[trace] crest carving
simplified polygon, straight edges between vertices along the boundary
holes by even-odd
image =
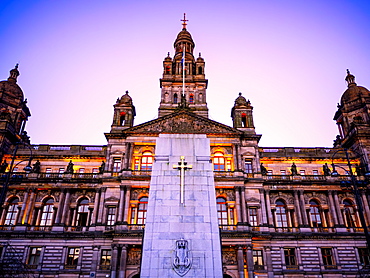
[[[173,262],[174,270],[179,276],[183,276],[189,271],[191,267],[191,263],[190,252],[188,248],[188,241],[183,239],[181,239],[176,241],[176,247],[175,249]]]

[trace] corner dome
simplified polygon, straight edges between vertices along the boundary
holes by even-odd
[[[18,64],[17,64],[14,69],[10,70],[10,75],[8,79],[3,81],[0,81],[0,92],[6,93],[12,98],[17,99],[23,102],[24,96],[22,89],[17,85],[17,78],[20,74],[18,70]]]
[[[129,93],[127,90],[126,92],[121,98],[119,102],[120,104],[131,105],[132,105],[132,98],[127,94]]]
[[[354,85],[356,84],[351,84],[348,89],[344,92],[341,98],[341,104],[348,103],[353,101],[359,98],[364,97],[370,97],[370,92],[367,88],[360,86]]]
[[[238,108],[239,107],[243,107],[248,106],[249,103],[247,102],[246,98],[242,96],[242,93],[239,93],[239,95],[236,99],[235,102],[234,107]]]

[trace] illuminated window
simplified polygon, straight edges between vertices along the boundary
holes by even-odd
[[[287,269],[289,269],[296,268],[297,266],[295,251],[295,248],[284,248],[284,256],[285,262]]]
[[[8,207],[8,208],[5,220],[4,225],[15,225],[16,223],[18,212],[18,204],[19,200],[18,198],[14,198],[10,203]]]
[[[246,113],[242,113],[241,115],[242,127],[247,127],[247,122]]]
[[[141,159],[141,170],[144,171],[151,171],[152,169],[153,160],[153,156],[151,152],[147,151],[149,152],[144,152]]]
[[[216,152],[214,155],[213,161],[214,167],[214,171],[225,171],[225,161],[224,154],[220,152]]]
[[[69,247],[71,248],[68,248],[68,252],[66,260],[66,268],[76,268],[78,263],[80,252],[80,248],[73,247]]]
[[[275,211],[276,225],[278,227],[288,227],[288,217],[287,210],[285,202],[281,200],[277,200],[276,203],[276,213]]]
[[[51,198],[49,198],[43,203],[41,219],[40,224],[40,226],[51,226],[53,221],[54,205],[53,206],[54,200]]]
[[[77,217],[76,226],[81,226],[79,227],[87,226],[88,224],[88,220],[89,204],[88,204],[89,202],[87,198],[84,198],[80,200],[77,207]]]
[[[320,205],[314,200],[312,200],[309,202],[310,206],[311,226],[314,227],[321,227],[323,226],[321,216],[321,210]]]
[[[46,170],[46,174],[45,177],[50,177],[50,172],[51,174],[52,170],[51,168],[46,168],[45,172]]]
[[[189,96],[189,103],[192,103],[190,104],[194,103],[194,96],[195,95],[191,94]]]
[[[217,205],[218,219],[220,225],[227,225],[228,223],[228,215],[227,210],[226,199],[219,197],[216,200]]]
[[[280,174],[282,175],[286,175],[286,170],[280,170]]]
[[[113,158],[113,172],[115,173],[119,173],[121,169],[121,158],[117,157]]]
[[[321,248],[322,257],[324,266],[326,269],[331,268],[335,268],[335,263],[334,261],[332,248]]]
[[[255,207],[250,207],[249,210],[249,221],[251,226],[253,227],[258,226],[258,217],[257,208]]]
[[[312,171],[313,175],[318,175],[318,170],[314,170]]]
[[[273,170],[268,170],[267,173],[267,175],[273,175]]]
[[[248,159],[245,159],[245,172],[248,173],[253,173],[252,160]]]
[[[42,248],[40,247],[30,247],[30,250],[28,259],[27,264],[35,267],[31,267],[31,268],[35,268],[39,265],[41,256],[41,252]]]
[[[262,270],[264,269],[263,256],[262,250],[253,250],[253,261],[254,269],[257,270]]]
[[[131,224],[138,224],[142,225],[145,224],[147,209],[148,201],[148,197],[143,197],[139,199],[139,201],[137,207],[133,207],[131,213]]]
[[[115,223],[116,207],[114,206],[108,206],[107,211],[108,209],[107,214],[107,225],[110,226],[114,225]]]
[[[305,170],[300,170],[300,175],[305,175]]]
[[[94,168],[92,169],[93,177],[94,178],[96,178],[99,173],[99,169],[98,168]]]
[[[178,97],[177,93],[174,94],[173,103],[176,104],[178,103]]]
[[[138,224],[145,224],[147,209],[148,202],[148,198],[147,197],[144,197],[140,198],[138,206],[137,223]]]
[[[108,250],[103,249],[101,253],[100,264],[102,269],[108,269],[108,265],[109,267],[111,263],[111,250],[107,249]]]
[[[343,210],[345,221],[345,223],[347,227],[358,227],[358,224],[357,217],[354,204],[349,200],[345,200],[343,201],[344,207],[344,212]]]

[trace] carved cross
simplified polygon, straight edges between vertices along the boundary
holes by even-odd
[[[183,29],[187,29],[186,28],[187,23],[185,22],[190,21],[186,19],[186,13],[184,13],[184,19],[183,19],[179,21],[183,21],[182,26],[183,24]]]
[[[183,156],[181,156],[178,165],[173,165],[173,168],[176,169],[180,170],[180,203],[183,204],[184,202],[184,186],[185,170],[190,169],[192,169],[192,165],[187,165],[187,162],[185,162],[185,157]]]

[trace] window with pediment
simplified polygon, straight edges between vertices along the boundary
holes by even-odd
[[[135,149],[133,159],[133,170],[138,171],[151,171],[152,169],[153,164],[154,160],[154,148],[150,147],[142,147],[136,146]]]

